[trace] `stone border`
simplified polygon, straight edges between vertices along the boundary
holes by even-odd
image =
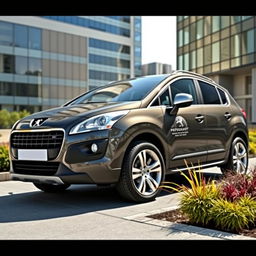
[[[10,176],[10,172],[0,172],[0,182],[3,181],[7,181],[11,180]]]
[[[256,238],[251,237],[247,236],[239,235],[222,231],[194,226],[192,225],[178,223],[167,221],[155,219],[148,217],[148,216],[165,212],[178,209],[180,207],[178,206],[171,206],[173,207],[162,208],[158,210],[151,211],[125,217],[124,218],[124,219],[132,221],[134,221],[146,224],[158,226],[163,228],[176,230],[184,232],[192,233],[204,236],[226,240],[256,240]]]

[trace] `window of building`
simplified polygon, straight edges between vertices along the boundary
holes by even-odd
[[[212,57],[211,54],[211,45],[208,45],[204,47],[204,65],[208,65],[211,64]]]
[[[192,95],[193,99],[193,104],[196,104],[197,102],[196,91],[195,89],[193,80],[189,79],[181,79],[172,83],[170,89],[171,87],[172,103],[174,99],[176,94],[181,93],[186,93]]]
[[[242,42],[243,50],[243,54],[247,54],[251,53],[255,51],[254,46],[255,42],[254,33],[255,35],[254,30],[255,29],[252,29],[247,31],[243,33],[242,34]]]
[[[195,69],[196,67],[196,51],[195,50],[191,52],[190,55],[190,69]]]
[[[0,45],[6,45],[8,46],[13,45],[13,25],[10,23],[0,21]]]
[[[239,35],[235,35],[231,37],[231,56],[232,58],[237,57],[241,55],[240,48],[240,37]]]
[[[25,96],[27,97],[29,93],[29,88],[28,84],[19,83],[15,83],[16,91],[15,97],[16,96]]]
[[[41,33],[41,29],[30,27],[29,28],[29,48],[32,49],[40,50],[42,47],[41,36],[42,38]]]
[[[246,76],[245,79],[245,95],[251,95],[252,93],[252,77],[250,76]]]
[[[178,69],[181,70],[183,69],[183,55],[179,55],[181,56],[178,56]]]
[[[189,70],[189,53],[185,53],[187,54],[184,54],[184,64],[183,67],[184,65],[184,70]]]
[[[13,55],[1,54],[0,55],[0,73],[14,73],[14,57]]]
[[[207,16],[206,18],[205,16],[204,25],[204,35],[206,36],[211,33],[211,16]]]
[[[15,74],[24,75],[28,74],[28,58],[23,56],[15,56]]]
[[[223,29],[229,26],[230,24],[230,16],[221,16],[221,29]]]
[[[178,45],[179,47],[183,46],[183,30],[181,30],[183,29],[179,30],[178,35]]]
[[[196,23],[195,22],[191,24],[190,25],[190,42],[193,42],[196,38]]]
[[[184,45],[188,44],[189,42],[189,26],[188,26],[184,28]]]
[[[15,24],[14,27],[14,38],[15,46],[18,47],[28,48],[28,27],[26,26]]]
[[[200,81],[198,81],[202,94],[204,102],[204,104],[221,104],[219,96],[215,87],[207,83]]]
[[[244,20],[248,19],[254,16],[241,16],[241,19]]]
[[[199,67],[203,66],[203,48],[201,48],[197,50],[197,67]]]
[[[212,33],[213,33],[220,30],[220,16],[212,16]]]
[[[245,99],[245,109],[248,123],[249,122],[251,122],[252,118],[252,99]]]
[[[196,39],[200,39],[204,36],[203,33],[203,19],[199,20],[198,20],[196,24]]]
[[[233,24],[237,23],[241,21],[241,16],[231,16],[231,24]]]
[[[5,82],[0,82],[0,95],[5,96],[11,96],[15,95],[15,91],[14,88],[13,83]]]
[[[221,40],[221,61],[225,60],[230,58],[230,49],[229,44],[230,40],[228,37],[227,39]]]
[[[227,104],[227,99],[225,94],[224,91],[220,90],[222,89],[217,88],[218,91],[222,100],[222,104]]]
[[[34,58],[30,57],[28,63],[28,74],[30,75],[37,76],[41,76],[42,72],[42,68],[41,59],[37,58]]]
[[[218,42],[214,43],[212,45],[212,63],[215,63],[220,61],[220,43]]]

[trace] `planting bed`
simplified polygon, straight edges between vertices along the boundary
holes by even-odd
[[[209,224],[210,225],[205,226],[193,224],[190,223],[188,218],[178,209],[176,210],[174,210],[148,216],[148,217],[172,222],[185,224],[192,225],[196,226],[201,227],[223,231],[227,232],[226,230],[222,230],[214,226]],[[236,234],[253,237],[256,238],[256,227],[254,228],[248,229],[244,229],[237,233]]]

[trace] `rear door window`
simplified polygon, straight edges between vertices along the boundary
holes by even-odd
[[[209,84],[205,82],[199,81],[198,82],[202,93],[204,104],[221,104],[221,102],[217,91],[215,86]]]

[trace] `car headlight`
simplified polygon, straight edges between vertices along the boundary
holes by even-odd
[[[94,131],[98,130],[111,129],[114,124],[121,118],[129,112],[128,110],[126,111],[119,111],[107,113],[95,116],[88,119],[76,125],[70,130],[69,134],[76,134],[86,132]]]

